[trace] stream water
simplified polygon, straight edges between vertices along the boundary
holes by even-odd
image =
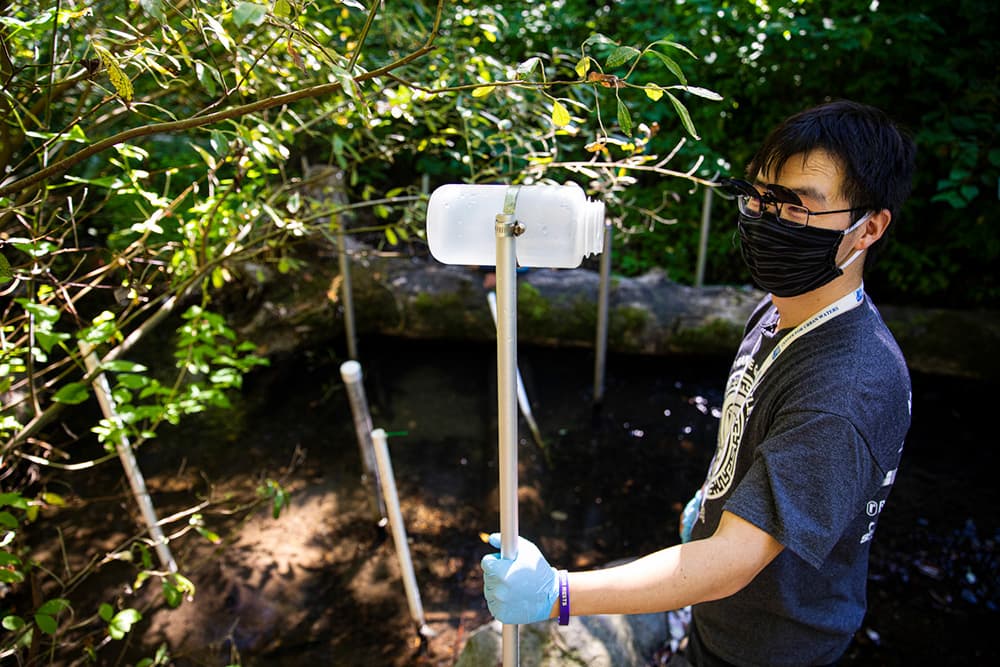
[[[236,411],[165,434],[140,460],[160,507],[180,506],[195,496],[250,493],[267,478],[279,479],[293,492],[291,504],[277,522],[265,510],[238,524],[206,511],[206,522],[226,537],[225,550],[189,535],[176,545],[199,587],[195,602],[173,611],[151,610],[142,628],[147,640],[128,647],[127,659],[151,654],[160,641],[170,641],[177,665],[227,665],[237,656],[243,665],[451,665],[466,634],[489,618],[482,600],[478,560],[487,550],[476,534],[497,529],[495,354],[494,346],[367,338],[360,353],[374,425],[389,431],[393,466],[428,624],[438,634],[430,641],[416,637],[391,546],[372,521],[346,394],[340,382],[338,355],[315,351],[251,377]],[[607,365],[605,400],[598,410],[591,403],[594,358],[589,350],[521,348],[518,360],[545,446],[536,444],[522,421],[520,453],[520,532],[537,541],[551,561],[572,569],[595,566],[675,543],[678,513],[702,480],[714,447],[727,360],[611,356]],[[994,664],[999,654],[988,634],[998,621],[996,448],[986,413],[996,385],[918,375],[914,377],[914,421],[900,474],[874,542],[869,616],[847,658],[847,665]],[[81,498],[92,494],[91,512],[98,505],[97,490],[80,489]],[[108,510],[109,528],[123,519]]]

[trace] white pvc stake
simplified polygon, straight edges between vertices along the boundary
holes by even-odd
[[[341,363],[340,372],[347,389],[356,433],[358,439],[364,479],[370,486],[372,510],[378,526],[384,526],[387,520],[385,503],[380,487],[377,468],[375,462],[372,439],[372,421],[362,380],[362,371],[360,363],[354,360]]]
[[[424,636],[429,636],[434,634],[426,624],[422,604],[409,549],[405,527],[402,516],[391,461],[388,450],[386,432],[380,428],[371,432],[381,485],[388,511],[388,518],[400,567],[410,612],[417,625],[419,633]]]
[[[515,377],[517,373],[516,332],[516,280],[515,223],[513,219],[513,206],[505,206],[505,212],[496,216],[496,285],[498,313],[497,322],[498,402],[498,449],[500,513],[501,557],[505,559],[515,559],[517,554],[518,529],[517,422],[517,394]],[[517,667],[519,663],[518,625],[504,624],[502,628],[502,645],[503,667]]]
[[[545,452],[545,444],[533,415],[530,404],[519,368],[516,365],[517,399],[521,411],[532,433],[536,443]],[[497,324],[497,312],[496,293],[492,290],[488,292],[487,297],[492,315],[495,325]]]
[[[160,525],[143,477],[129,440],[125,435],[121,435],[115,446],[134,496],[154,544],[154,548],[162,566],[170,573],[176,573],[178,568],[169,549],[167,540]],[[118,414],[106,375],[102,372],[94,377],[92,384],[104,417],[121,429],[122,421]],[[99,368],[99,361],[93,347],[84,341],[77,342],[89,374]]]

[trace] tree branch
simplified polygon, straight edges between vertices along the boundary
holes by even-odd
[[[99,153],[136,138],[156,134],[178,132],[213,124],[303,100],[331,94],[342,87],[340,81],[313,86],[227,109],[203,116],[174,121],[150,124],[128,129],[99,141],[30,175],[0,187],[0,197],[7,197],[20,192],[52,177],[66,172],[77,164]],[[352,79],[356,82],[374,79],[387,74],[422,57],[434,49],[433,42],[437,35],[441,10],[439,3],[438,17],[433,30],[426,43],[414,52],[383,67],[357,75]]]

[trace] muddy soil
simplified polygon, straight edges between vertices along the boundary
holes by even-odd
[[[182,571],[197,587],[194,599],[169,610],[154,583],[133,590],[134,563],[107,562],[72,593],[79,609],[112,600],[142,609],[145,617],[126,640],[100,648],[100,665],[133,664],[165,643],[176,666],[424,665],[452,666],[469,632],[490,619],[482,599],[479,559],[489,550],[476,535],[497,529],[495,368],[492,346],[409,343],[389,339],[366,341],[361,353],[374,425],[386,429],[428,633],[422,636],[410,614],[391,535],[377,525],[335,354],[317,351],[253,375],[235,409],[168,432],[139,454],[160,517],[200,504],[202,534],[190,526],[190,513],[169,523],[167,532],[180,533],[171,544]],[[675,543],[678,513],[703,478],[714,444],[726,361],[612,357],[607,364],[606,399],[599,411],[591,407],[592,357],[587,351],[521,349],[521,368],[544,441],[539,447],[522,422],[520,514],[521,532],[537,541],[552,562],[571,568],[594,566]],[[997,387],[975,382],[915,377],[914,424],[899,477],[874,541],[868,617],[847,657],[847,665],[994,664],[1000,656],[988,633],[997,626],[997,457],[983,407]],[[97,475],[53,478],[70,503],[42,525],[34,536],[37,557],[74,571],[135,534],[139,518],[114,462]],[[277,520],[257,491],[274,479],[292,495]]]

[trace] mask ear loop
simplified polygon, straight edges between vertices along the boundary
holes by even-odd
[[[865,223],[874,215],[875,211],[870,211],[862,216],[858,221],[842,232],[843,236],[846,236]],[[849,267],[863,252],[862,248],[854,252],[846,261],[838,266],[838,269],[842,271]]]

